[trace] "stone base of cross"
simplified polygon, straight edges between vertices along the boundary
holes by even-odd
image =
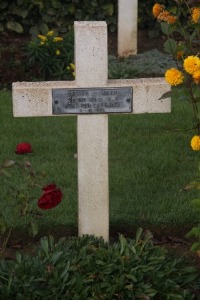
[[[78,115],[77,119],[78,129],[77,140],[78,146],[78,221],[79,235],[87,234],[91,235],[102,236],[105,240],[109,240],[109,191],[108,168],[108,112],[121,113],[123,112],[135,114],[148,113],[169,113],[171,110],[171,103],[170,99],[158,100],[164,93],[170,90],[170,87],[163,78],[138,79],[116,80],[108,80],[107,31],[107,26],[105,22],[75,22],[75,51],[76,81],[30,82],[19,82],[13,83],[13,109],[14,117],[38,117],[53,116],[62,114],[69,115]],[[129,108],[123,108],[124,103]],[[122,104],[123,96],[125,100]]]

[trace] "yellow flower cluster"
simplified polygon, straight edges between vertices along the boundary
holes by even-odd
[[[199,84],[200,82],[200,58],[197,56],[188,56],[184,61],[183,66],[185,71],[191,75],[192,75],[193,79],[196,84]]]
[[[166,82],[173,86],[176,86],[183,83],[184,80],[184,76],[182,72],[175,68],[170,68],[172,69],[167,70],[165,74],[165,78]]]
[[[199,135],[195,135],[191,140],[191,146],[194,151],[200,151],[200,136]]]
[[[54,31],[49,31],[47,34],[47,36],[53,36],[54,35]]]
[[[41,45],[43,45],[46,41],[47,43],[47,37],[43,35],[38,35],[38,37],[41,41]]]
[[[198,23],[198,22],[200,19],[200,8],[198,7],[194,7],[191,11],[191,18],[193,22],[194,23]]]
[[[41,41],[40,44],[43,45],[48,41],[48,37],[50,37],[54,35],[54,31],[49,31],[46,36],[42,35],[39,34],[38,37],[40,40]],[[61,37],[54,37],[53,40],[53,42],[62,42],[63,40],[63,38]]]
[[[153,6],[152,12],[154,16],[155,17],[156,17],[158,21],[164,21],[170,24],[172,24],[176,22],[177,20],[178,19],[174,16],[170,14],[170,12],[164,9],[164,6],[157,3]]]

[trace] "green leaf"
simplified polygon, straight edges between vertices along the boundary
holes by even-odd
[[[46,34],[49,30],[49,28],[47,24],[43,23],[39,25],[39,30],[44,34]]]
[[[7,22],[7,28],[12,31],[14,31],[18,33],[23,33],[23,29],[20,23],[12,21],[8,21],[10,22]]]
[[[60,252],[55,252],[52,257],[52,263],[55,265],[63,254],[63,251],[58,251]]]
[[[168,98],[172,96],[172,91],[167,91],[169,92],[165,92],[158,100],[160,100]]]
[[[42,238],[40,243],[43,250],[47,257],[48,256],[49,258],[49,254],[48,251],[49,253],[49,248],[48,241],[46,237],[45,237],[43,238]]]
[[[120,244],[120,254],[122,255],[125,249],[127,242],[123,235],[120,234],[119,238]]]
[[[127,279],[131,279],[133,282],[137,282],[137,278],[133,275],[132,274],[128,274],[126,275],[125,275]]]
[[[190,250],[195,252],[199,250],[200,250],[200,242],[197,242],[193,243],[190,249]]]
[[[38,232],[38,224],[36,222],[32,221],[31,220],[30,226],[31,224],[31,232],[33,236],[36,236]]]
[[[141,237],[142,232],[143,232],[142,228],[138,228],[137,232],[136,233],[136,237],[135,239],[136,245]]]
[[[200,199],[194,199],[191,201],[194,207],[198,210],[200,210]]]
[[[161,22],[161,29],[163,33],[167,35],[170,34],[170,29],[169,24],[165,22]]]
[[[22,257],[20,252],[18,250],[16,253],[16,259],[19,264],[21,263]]]
[[[164,49],[167,53],[175,55],[177,51],[177,45],[176,41],[170,38],[164,43]]]
[[[105,15],[108,16],[112,16],[114,12],[114,7],[112,3],[108,3],[110,4],[107,4],[103,6],[103,10],[105,11]]]

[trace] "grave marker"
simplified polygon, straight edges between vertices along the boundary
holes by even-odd
[[[131,55],[137,54],[137,34],[138,28],[137,30],[138,22],[138,0],[118,0],[118,56],[123,57],[127,57]]]
[[[15,117],[54,116],[61,114],[66,114],[66,116],[77,114],[77,126],[78,131],[77,135],[78,151],[78,219],[79,235],[88,234],[93,234],[97,236],[101,236],[107,241],[109,237],[109,207],[108,184],[108,113],[105,112],[107,108],[116,110],[115,102],[117,106],[118,112],[122,113],[124,100],[125,101],[125,113],[169,113],[171,110],[171,104],[170,99],[158,100],[162,94],[170,90],[170,86],[162,78],[115,80],[108,80],[107,75],[108,69],[107,65],[108,61],[107,52],[107,27],[105,22],[75,22],[75,51],[76,81],[29,82],[19,82],[13,83],[13,111]],[[92,103],[96,103],[96,109],[100,106],[100,111],[93,111],[94,107]],[[91,105],[90,107],[80,106],[83,104]],[[124,91],[125,100],[121,99],[123,95]],[[71,107],[67,107],[70,103]],[[56,104],[58,110],[55,109]],[[102,100],[103,105],[100,105]]]

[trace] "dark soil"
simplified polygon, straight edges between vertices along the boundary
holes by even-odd
[[[8,85],[5,84],[17,81],[28,81],[29,79],[22,71],[21,66],[23,63],[23,47],[31,38],[24,36],[9,35],[9,36],[0,35],[0,48],[2,51],[1,55],[0,74],[0,88]],[[200,260],[198,255],[190,252],[190,248],[193,240],[186,239],[186,233],[192,228],[161,228],[147,228],[144,230],[150,230],[153,235],[153,240],[154,244],[162,246],[179,256],[188,256],[200,269]],[[60,237],[77,236],[78,234],[77,228],[71,228],[63,227],[52,230],[46,230],[42,232],[35,238],[31,238],[22,232],[13,232],[3,256],[7,259],[14,259],[16,250],[20,250],[25,253],[34,253],[34,246],[38,244],[39,240],[42,236],[52,234],[57,241]],[[157,49],[163,53],[164,36],[160,36],[154,39],[150,39],[146,30],[139,30],[138,35],[138,54],[153,49]],[[110,231],[110,242],[117,240],[119,233],[123,233],[125,237],[134,238],[136,230],[135,226],[123,225],[118,226],[111,226]],[[117,37],[116,33],[110,33],[108,41],[108,53],[117,56]],[[3,240],[0,236],[0,249],[1,249]]]

